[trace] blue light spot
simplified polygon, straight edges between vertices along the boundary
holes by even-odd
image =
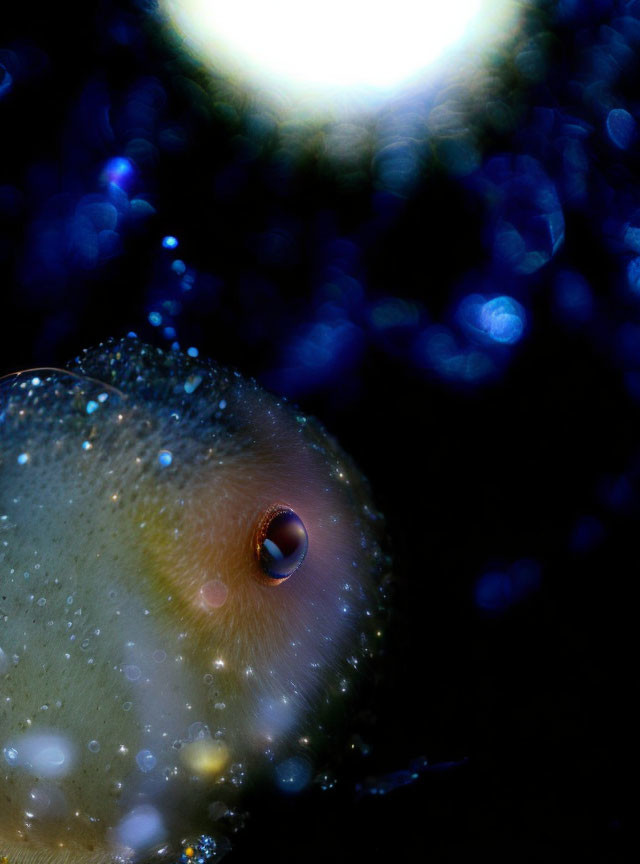
[[[129,331],[127,334],[127,337],[136,339],[138,338],[137,335],[138,334],[133,331]]]
[[[101,392],[97,397],[98,402],[101,404],[107,401],[108,397],[108,393],[104,392]]]
[[[24,465],[28,463],[29,459],[29,455],[26,453],[22,453],[17,457],[17,461],[19,465]]]
[[[181,259],[177,259],[172,262],[171,268],[173,272],[180,276],[184,275],[186,271],[186,265]]]
[[[154,326],[159,326],[162,322],[162,316],[158,311],[154,311],[148,314],[148,318],[149,322]]]
[[[507,296],[500,296],[486,302],[480,309],[479,322],[481,329],[495,342],[503,344],[514,344],[519,341],[523,334],[526,321],[526,315],[522,306],[515,300]]]
[[[617,148],[624,150],[628,149],[634,137],[636,124],[634,119],[629,112],[621,108],[617,108],[610,111],[607,117],[606,124],[606,128],[610,139]]]
[[[86,406],[86,413],[90,415],[94,413],[99,407],[99,403],[94,400],[89,400]]]
[[[227,402],[225,399],[221,399],[219,403],[219,406],[218,406],[220,410],[224,410],[227,406]]]
[[[164,468],[170,466],[173,460],[173,457],[171,452],[167,450],[161,450],[158,454],[158,462],[160,466]]]
[[[281,791],[292,793],[297,793],[307,786],[311,778],[311,765],[305,760],[298,757],[292,757],[285,760],[275,767],[277,785]]]
[[[197,358],[199,354],[199,350],[195,347],[192,346],[187,349],[187,353],[190,357],[195,358]]]
[[[145,749],[138,752],[136,756],[136,762],[139,768],[143,773],[147,773],[153,770],[157,763],[157,759],[150,750]]]
[[[283,554],[275,543],[268,538],[265,538],[264,545],[267,549],[271,557],[277,561],[283,559]]]
[[[163,329],[163,336],[169,340],[174,340],[176,336],[176,329],[172,326],[168,326]]]
[[[87,440],[85,440],[82,444],[82,448],[84,451],[88,451],[92,449],[92,444]]]
[[[124,188],[131,179],[134,171],[132,163],[126,157],[116,157],[109,160],[106,164],[103,172],[103,176],[109,184],[112,184],[120,188]]]
[[[179,243],[178,239],[176,237],[171,235],[168,235],[163,238],[162,242],[162,246],[166,249],[174,249],[178,247]]]

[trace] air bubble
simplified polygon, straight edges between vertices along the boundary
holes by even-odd
[[[4,747],[3,750],[3,754],[6,761],[9,765],[15,765],[18,763],[18,759],[19,755],[17,750],[13,747]]]
[[[138,752],[136,756],[136,762],[139,768],[143,773],[147,773],[153,770],[157,763],[157,759],[150,750],[145,749]]]
[[[170,466],[173,460],[172,453],[168,450],[160,450],[158,454],[158,462],[160,466],[164,468]]]
[[[210,738],[210,732],[208,726],[201,722],[195,722],[189,726],[188,733],[190,741],[202,740]]]

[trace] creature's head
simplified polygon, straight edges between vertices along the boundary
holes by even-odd
[[[168,836],[170,820],[164,801],[198,799],[189,816],[204,810],[212,790],[257,770],[262,760],[285,758],[313,738],[312,710],[342,698],[350,675],[372,648],[383,563],[379,545],[380,522],[359,472],[318,424],[236,374],[131,342],[109,344],[80,356],[72,373],[28,373],[5,383],[0,436],[0,479],[8,571],[1,576],[7,614],[0,645],[6,656],[19,656],[0,679],[27,727],[0,712],[0,746],[16,754],[7,777],[15,787],[8,816],[0,817],[0,839],[13,827],[24,835],[17,813],[35,778],[45,778],[74,810],[80,799],[101,825],[86,830],[93,843],[126,850],[146,848]],[[64,819],[50,815],[26,837],[64,837]],[[61,771],[42,771],[39,749],[58,748],[65,764]],[[143,836],[136,841],[131,821],[143,806],[151,809]],[[47,699],[58,707],[44,718],[39,708]],[[35,602],[36,616],[24,622]]]

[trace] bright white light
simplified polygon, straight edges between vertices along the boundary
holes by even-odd
[[[300,90],[374,88],[386,90],[401,84],[442,57],[453,45],[483,37],[487,31],[496,27],[496,20],[514,0],[314,0],[161,0],[165,10],[187,42],[221,69],[229,67],[242,77],[264,86],[288,86]]]

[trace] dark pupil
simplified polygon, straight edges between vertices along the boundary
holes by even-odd
[[[300,518],[294,513],[290,511],[284,511],[275,515],[270,522],[264,536],[261,548],[261,562],[266,573],[273,578],[283,578],[289,576],[300,566],[306,554],[308,543],[307,532]]]

